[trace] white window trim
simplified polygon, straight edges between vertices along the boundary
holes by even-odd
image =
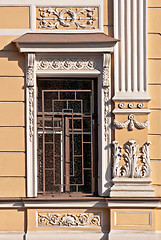
[[[98,52],[98,47],[88,50],[91,52],[81,53],[81,49],[75,49],[75,53],[73,53],[73,48],[69,49],[56,49],[56,53],[45,53],[45,48],[39,48],[39,52],[38,50],[33,48],[32,52],[27,52],[27,48],[25,46],[25,51],[21,47],[20,52],[26,52],[27,59],[26,64],[26,134],[27,156],[27,197],[37,197],[37,110],[36,95],[37,77],[93,77],[98,79],[98,141],[99,145],[98,150],[98,192],[99,196],[109,196],[109,192],[111,185],[111,84],[111,52],[113,51],[113,47],[108,46],[108,48],[103,53],[101,49]],[[86,59],[94,59],[96,63],[92,69],[84,69],[84,68],[80,70],[76,69],[71,70],[67,69],[56,70],[48,69],[41,69],[37,67],[38,63],[41,59],[49,59],[47,60],[62,58],[62,57],[69,60],[73,58],[79,60]],[[29,49],[31,51],[31,45]]]

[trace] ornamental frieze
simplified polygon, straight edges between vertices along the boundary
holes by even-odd
[[[37,219],[38,227],[41,226],[59,226],[74,227],[78,227],[89,226],[87,227],[94,226],[101,226],[101,219],[100,217],[101,213],[68,213],[52,212],[38,212],[37,215]]]
[[[97,64],[95,59],[70,59],[64,58],[66,59],[41,59],[37,61],[37,70],[72,70],[91,70],[95,69]]]
[[[61,8],[45,7],[43,8],[37,8],[37,28],[42,29],[52,30],[55,29],[98,29],[98,8],[91,7],[77,8]]]

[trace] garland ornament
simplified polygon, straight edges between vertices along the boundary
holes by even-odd
[[[134,127],[137,127],[135,128],[142,130],[140,129],[144,129],[149,125],[149,121],[147,120],[146,122],[142,123],[138,122],[134,119],[134,115],[132,114],[131,113],[128,117],[128,120],[126,122],[122,123],[119,122],[114,119],[113,122],[113,124],[114,128],[119,129],[123,129],[128,126],[128,130],[130,131],[134,130]]]
[[[135,140],[129,140],[125,145],[125,151],[123,155],[122,152],[122,147],[120,146],[119,145],[117,141],[112,141],[113,147],[113,156],[112,154],[113,160],[113,177],[117,177],[136,178],[146,178],[150,177],[151,173],[149,150],[150,142],[147,142],[144,144],[139,153],[139,146],[137,145]],[[121,165],[120,163],[121,159],[123,159],[125,163],[126,164]]]

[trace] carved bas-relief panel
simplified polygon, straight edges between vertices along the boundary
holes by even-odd
[[[37,8],[37,15],[36,13],[37,19],[37,29],[45,29],[49,30],[60,29],[82,29],[88,30],[97,29],[99,28],[98,23],[98,8],[92,7],[72,8],[61,8],[46,7],[42,8]]]
[[[78,212],[70,213],[52,212],[37,212],[37,227],[60,227],[100,227],[101,225],[101,213],[76,213]]]
[[[120,144],[116,141],[113,141],[113,156],[112,154],[113,162],[113,181],[114,185],[111,189],[111,196],[124,196],[131,197],[129,196],[138,197],[143,197],[154,196],[154,191],[150,186],[151,181],[150,179],[151,171],[149,151],[150,142],[146,142],[140,149],[135,140],[129,140],[123,147],[118,145]],[[124,153],[122,154],[123,150],[124,148]]]

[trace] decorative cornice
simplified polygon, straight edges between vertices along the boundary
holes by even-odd
[[[86,226],[90,227],[93,226],[99,226],[101,225],[100,221],[101,221],[100,217],[100,213],[96,214],[92,213],[82,213],[78,214],[74,213],[68,213],[64,214],[55,212],[56,213],[46,212],[38,212],[37,217],[38,222],[38,226],[61,226],[72,227],[77,226],[81,227]]]
[[[60,26],[64,28],[68,28],[72,27],[75,29],[96,29],[95,22],[97,25],[98,21],[98,17],[96,15],[96,8],[87,8],[87,7],[79,9],[77,8],[62,8],[62,9],[47,7],[49,8],[41,8],[39,9],[40,13],[40,17],[36,17],[39,22],[39,26],[38,27],[42,29],[50,29],[48,30],[54,29],[58,29]]]
[[[37,70],[72,70],[91,70],[95,69],[97,64],[96,65],[96,60],[91,58],[92,59],[78,59],[74,58],[68,59],[69,58],[65,58],[61,59],[43,59],[37,60]]]
[[[112,141],[113,147],[113,177],[118,177],[137,178],[146,178],[150,177],[151,171],[150,163],[149,148],[150,142],[146,142],[142,147],[140,153],[139,150],[139,146],[137,145],[135,140],[129,140],[125,145],[125,152],[122,156],[122,147],[120,146],[119,145],[117,141]],[[120,163],[122,157],[124,158],[125,164],[121,166]],[[141,163],[140,165],[138,164]]]
[[[140,129],[145,129],[149,124],[149,120],[145,121],[147,122],[141,123],[139,122],[134,119],[134,115],[132,114],[131,114],[128,116],[128,120],[126,122],[122,123],[119,122],[114,119],[113,122],[113,126],[117,129],[123,129],[128,126],[128,130],[130,131],[134,130],[134,127],[137,127],[135,128],[142,130]]]

